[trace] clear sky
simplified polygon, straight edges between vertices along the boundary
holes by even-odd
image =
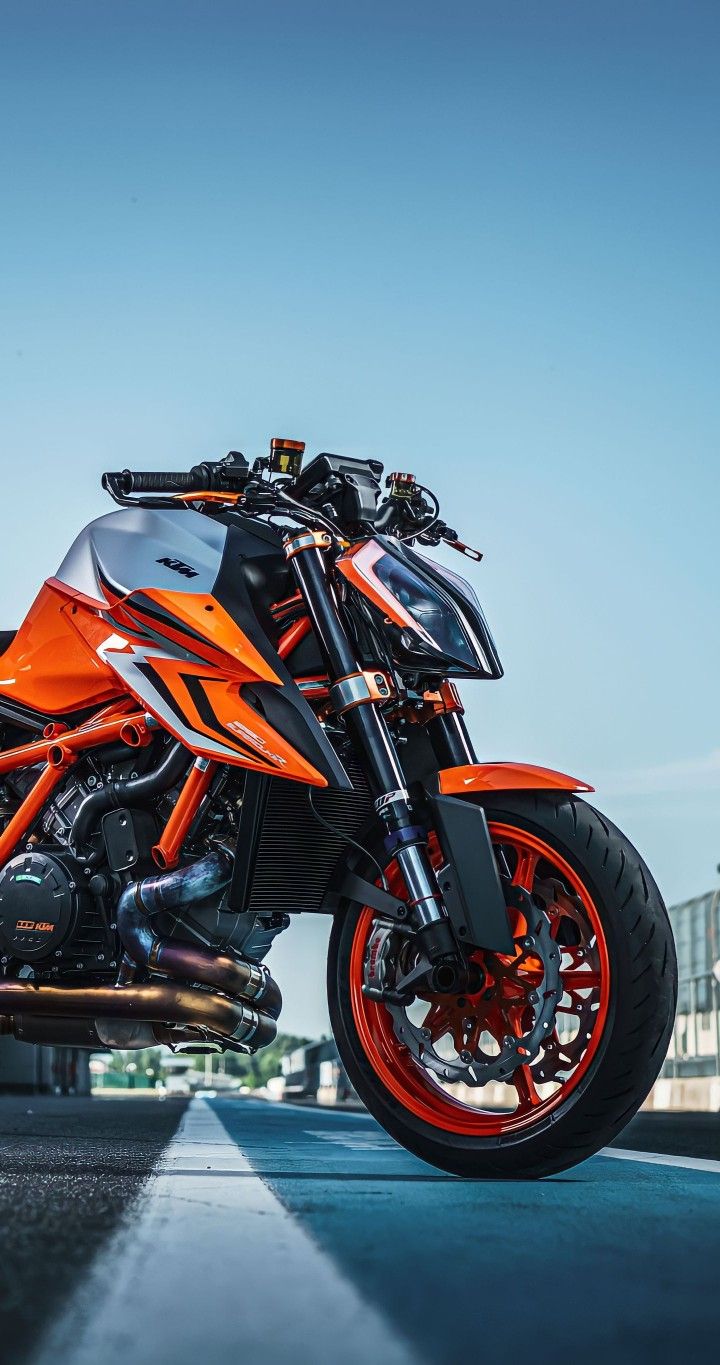
[[[313,0],[0,0],[0,452],[2,460],[0,627],[14,627],[82,524],[108,509],[98,483],[102,468],[183,467],[235,447],[256,455],[275,433],[413,470],[439,491],[447,520],[487,553],[474,578],[507,668],[503,682],[464,690],[479,753],[548,763],[595,782],[598,802],[642,849],[670,901],[712,886],[720,853],[720,666],[717,619],[720,6],[698,0],[564,0],[317,2]],[[289,1003],[284,1024],[314,1032],[323,1027],[322,925],[302,922],[272,953]]]

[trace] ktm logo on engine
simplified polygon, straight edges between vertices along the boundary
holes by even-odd
[[[15,927],[16,931],[51,932],[56,927],[53,923],[42,921],[18,920]]]
[[[198,576],[198,571],[182,561],[166,556],[157,559],[156,562],[174,571],[187,578],[192,578]]]

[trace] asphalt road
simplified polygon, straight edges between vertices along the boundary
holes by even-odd
[[[131,1220],[136,1203],[156,1162],[176,1129],[188,1102],[144,1100],[121,1102],[66,1098],[1,1096],[0,1101],[0,1361],[20,1361],[36,1343],[44,1327],[58,1313],[124,1217]]]
[[[0,1262],[2,1359],[41,1365],[196,1365],[199,1358],[221,1365],[252,1359],[298,1365],[453,1365],[462,1357],[493,1362],[518,1354],[537,1365],[565,1360],[644,1363],[715,1357],[720,1330],[720,1125],[716,1116],[641,1116],[621,1138],[621,1156],[601,1155],[560,1176],[537,1183],[464,1182],[444,1175],[400,1150],[366,1114],[265,1104],[248,1098],[181,1101],[0,1100]]]

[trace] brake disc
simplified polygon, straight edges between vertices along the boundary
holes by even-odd
[[[406,1006],[386,1001],[396,1036],[418,1063],[446,1081],[480,1087],[493,1080],[508,1081],[518,1067],[536,1061],[552,1032],[557,1006],[562,994],[559,969],[562,954],[552,935],[550,918],[526,890],[514,885],[504,888],[508,905],[520,912],[525,931],[514,939],[516,952],[513,957],[482,953],[485,981],[481,990],[463,997],[421,996],[437,1014],[440,1029],[446,1016],[448,1027],[434,1038],[428,1015],[421,1025],[413,1022]],[[365,960],[365,983],[375,991],[392,991],[401,972],[403,957],[412,951],[412,943],[386,923],[377,922],[368,941]],[[443,1055],[436,1046],[450,1035],[454,1056]],[[489,1051],[482,1046],[482,1034],[490,1034],[498,1051]]]
[[[543,1052],[531,1065],[532,1076],[537,1085],[562,1079],[578,1065],[584,1053],[595,1022],[597,1006],[596,996],[589,981],[587,986],[567,987],[563,981],[558,1006],[559,1017],[565,1021],[571,1016],[577,1022],[573,1037],[568,1037],[567,1024],[556,1026],[543,1044]],[[546,912],[551,922],[553,935],[563,955],[570,959],[569,965],[574,968],[585,967],[590,974],[599,967],[596,946],[580,947],[585,937],[586,922],[580,899],[569,891],[559,880],[548,878],[537,884],[535,892],[545,902]],[[568,933],[558,935],[558,920],[561,927],[569,925],[576,928],[577,943],[568,942]],[[565,1001],[565,991],[570,999]]]

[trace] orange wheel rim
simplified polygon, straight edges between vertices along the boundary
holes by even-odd
[[[564,858],[542,840],[514,826],[493,822],[489,827],[494,846],[513,851],[512,882],[530,892],[540,883],[561,888],[547,914],[557,917],[557,934],[561,921],[573,917],[579,941],[563,947],[560,974],[563,991],[557,1011],[557,1020],[578,1018],[578,1029],[571,1041],[564,1040],[557,1025],[538,1059],[518,1066],[509,1083],[501,1088],[509,1095],[515,1091],[516,1107],[480,1108],[451,1093],[396,1038],[391,1014],[383,1003],[369,999],[363,993],[366,947],[376,916],[372,908],[363,907],[357,921],[350,956],[350,993],[354,1021],[364,1052],[387,1091],[412,1114],[432,1126],[461,1136],[496,1137],[526,1130],[564,1103],[577,1089],[594,1060],[605,1031],[610,1002],[610,971],[606,938],[597,908],[581,878]],[[392,863],[387,874],[392,894],[404,894],[398,864]],[[439,860],[439,848],[431,835],[429,847],[435,862]],[[483,1086],[472,1091],[481,1101]],[[482,955],[489,969],[493,955]],[[566,1035],[573,1025],[562,1024]]]

